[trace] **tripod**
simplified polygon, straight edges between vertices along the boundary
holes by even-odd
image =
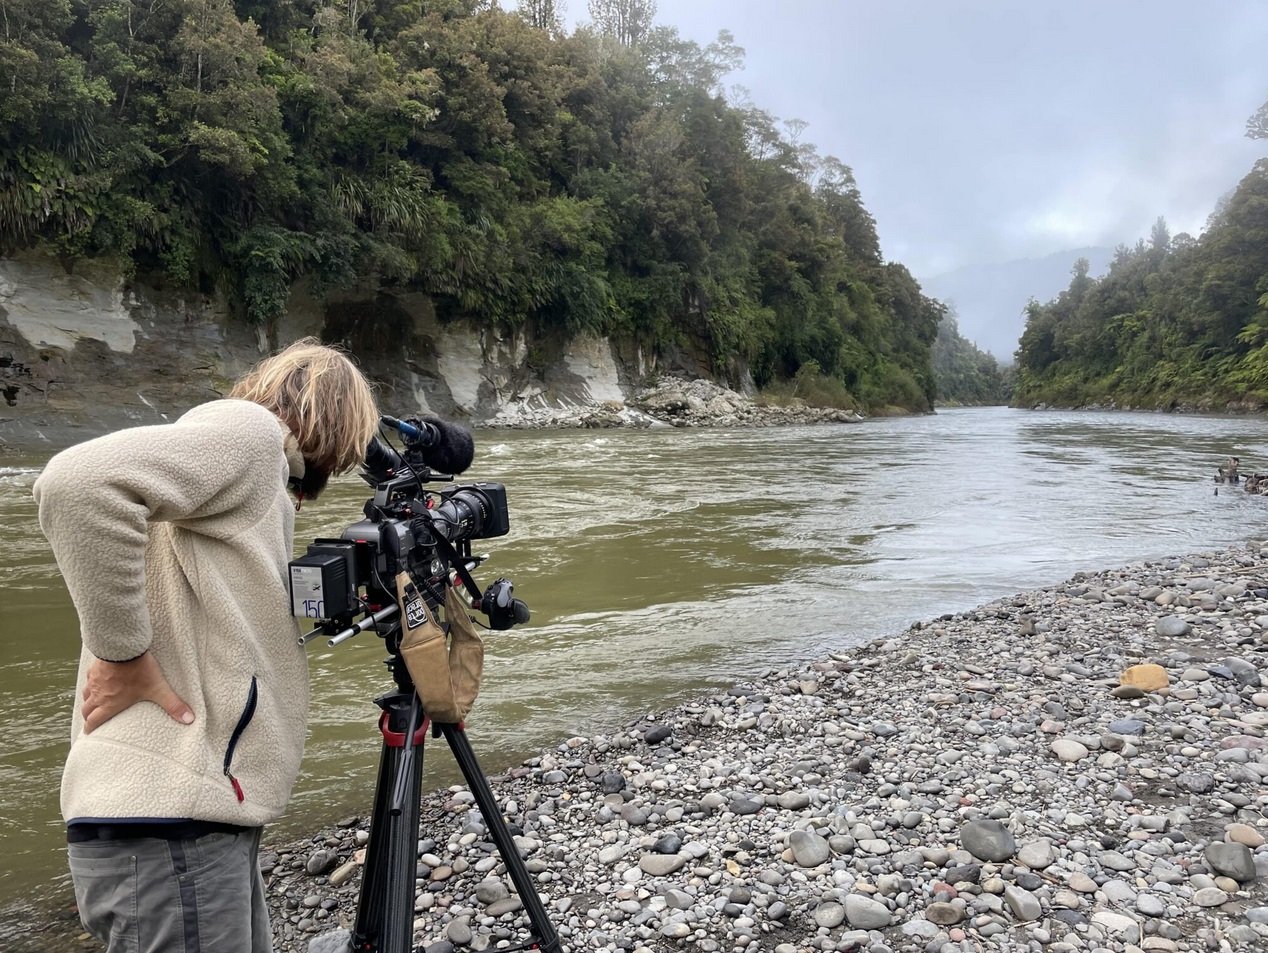
[[[445,738],[471,791],[531,923],[531,936],[519,945],[499,948],[561,953],[560,943],[483,773],[461,723],[431,723],[400,655],[394,653],[387,662],[399,690],[375,699],[382,711],[379,722],[383,742],[367,853],[356,921],[352,934],[352,949],[358,953],[413,953],[412,942],[424,743],[429,731]]]

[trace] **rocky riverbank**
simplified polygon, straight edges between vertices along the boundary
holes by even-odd
[[[589,429],[673,427],[679,428],[788,426],[863,421],[863,415],[853,411],[810,406],[799,400],[785,405],[768,404],[706,379],[665,378],[631,396],[628,401],[611,399],[593,403],[562,403],[558,406],[512,402],[491,417],[472,421],[473,426],[497,429]],[[180,413],[149,419],[136,418],[84,421],[72,413],[63,417],[52,411],[41,418],[37,429],[7,431],[0,425],[0,456],[22,450],[58,448],[85,440],[112,429],[172,419]]]
[[[577,427],[595,429],[668,426],[684,428],[695,427],[778,426],[862,421],[864,416],[852,411],[810,406],[800,400],[787,405],[767,404],[706,379],[665,378],[638,392],[627,401],[609,400],[597,404],[554,408],[513,404],[481,424],[485,426],[524,429]]]
[[[1263,949],[1268,936],[1268,542],[1242,549],[1077,575],[1068,582],[914,626],[901,635],[672,708],[608,734],[570,739],[493,782],[495,792],[565,946],[569,950],[800,951],[1150,951]],[[416,940],[429,953],[492,949],[524,933],[524,919],[469,792],[453,788],[427,797],[419,847]],[[349,818],[336,829],[268,851],[266,867],[279,952],[300,953],[353,919],[368,818]]]

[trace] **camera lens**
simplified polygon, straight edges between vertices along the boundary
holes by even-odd
[[[433,531],[451,543],[460,540],[502,536],[509,532],[509,517],[504,486],[499,483],[484,482],[458,486],[442,493],[443,503],[428,511]]]
[[[430,511],[433,528],[447,540],[479,538],[489,511],[487,498],[478,491],[465,488],[456,492],[438,507]]]

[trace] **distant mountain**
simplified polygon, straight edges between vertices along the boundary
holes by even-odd
[[[920,280],[924,293],[954,307],[960,334],[1004,363],[1011,363],[1025,324],[1023,309],[1031,296],[1046,303],[1069,285],[1072,267],[1078,258],[1086,257],[1091,265],[1090,274],[1094,277],[1104,274],[1113,255],[1113,248],[1085,247],[1056,252],[1045,257],[969,266]]]

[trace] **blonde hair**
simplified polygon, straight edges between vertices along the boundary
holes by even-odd
[[[259,362],[234,385],[229,397],[252,401],[272,411],[292,431],[305,458],[329,474],[339,474],[362,462],[367,447],[378,426],[378,409],[370,386],[358,368],[344,352],[310,337],[297,341],[278,353]]]

